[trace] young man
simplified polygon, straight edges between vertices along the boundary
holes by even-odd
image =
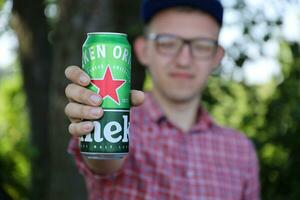
[[[142,16],[146,25],[145,36],[137,38],[134,45],[135,53],[142,64],[146,66],[153,80],[153,90],[144,96],[142,92],[132,91],[132,105],[143,105],[132,108],[131,117],[131,143],[129,156],[121,160],[91,160],[81,157],[78,146],[78,138],[74,137],[71,142],[69,150],[75,155],[76,163],[86,180],[89,199],[190,199],[233,200],[237,199],[252,200],[259,199],[258,166],[255,151],[250,141],[243,135],[233,130],[218,126],[201,106],[201,94],[205,86],[210,73],[219,65],[224,53],[218,42],[219,31],[222,24],[223,9],[218,0],[144,0],[142,4]],[[70,99],[70,103],[66,106],[65,112],[72,122],[69,127],[69,132],[74,136],[84,135],[94,129],[91,122],[82,122],[78,119],[96,119],[102,116],[103,112],[98,106],[101,102],[101,97],[84,88],[90,81],[89,77],[77,67],[71,66],[66,69],[66,77],[73,82],[66,89],[66,96]]]

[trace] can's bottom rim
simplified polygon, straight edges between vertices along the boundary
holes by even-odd
[[[82,155],[89,159],[106,160],[112,160],[121,159],[127,155],[129,153],[99,153],[85,152],[81,152]]]

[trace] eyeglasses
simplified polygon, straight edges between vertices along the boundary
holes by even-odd
[[[175,56],[179,54],[185,44],[187,44],[192,54],[193,58],[200,59],[207,59],[213,57],[216,52],[218,44],[218,41],[216,40],[211,39],[207,38],[203,38],[185,39],[175,35],[169,34],[161,34],[151,33],[146,36],[147,39],[155,41],[155,45],[158,52],[164,55],[171,56]]]

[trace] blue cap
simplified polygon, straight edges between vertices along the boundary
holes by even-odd
[[[223,7],[219,0],[142,0],[141,15],[142,18],[144,23],[148,23],[152,18],[158,12],[165,9],[178,6],[189,6],[202,11],[212,16],[218,23],[221,27],[223,20]]]

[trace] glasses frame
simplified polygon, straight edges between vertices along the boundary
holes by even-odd
[[[211,58],[216,54],[218,46],[219,46],[218,40],[216,40],[209,38],[201,37],[190,39],[183,38],[179,36],[172,34],[164,34],[150,33],[145,36],[146,38],[147,39],[155,42],[155,45],[156,49],[159,53],[171,56],[175,56],[179,54],[182,50],[184,46],[184,45],[188,45],[190,52],[193,58],[202,59],[207,59]],[[170,54],[162,53],[158,45],[158,40],[162,37],[167,37],[174,38],[180,41],[181,41],[181,46],[179,47],[177,52],[173,54]],[[196,41],[200,41],[211,42],[213,45],[214,49],[210,55],[206,56],[195,56],[195,54],[192,47],[192,43]]]

